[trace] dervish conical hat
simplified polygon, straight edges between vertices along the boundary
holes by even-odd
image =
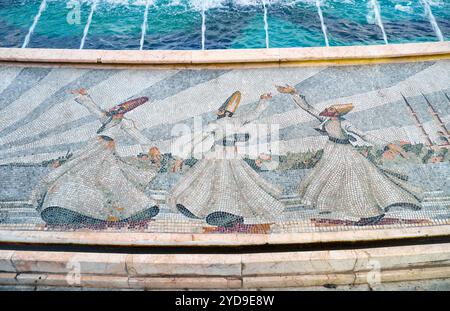
[[[241,94],[240,91],[236,91],[225,101],[219,109],[222,110],[224,110],[230,112],[234,114],[238,107],[240,103],[241,98]]]
[[[346,104],[335,104],[330,106],[329,108],[334,108],[337,112],[341,116],[346,114],[351,111],[354,107],[354,105],[350,103]]]
[[[112,123],[113,120],[120,121],[124,116],[124,114],[146,103],[150,99],[147,97],[142,97],[130,100],[129,100],[113,107],[109,109],[106,113],[106,119],[103,120],[102,125],[97,132],[98,134],[112,127],[119,122]]]
[[[129,100],[124,102],[109,109],[109,112],[112,112],[117,111],[124,114],[134,109],[147,102],[150,99],[147,97],[140,97],[138,98]]]

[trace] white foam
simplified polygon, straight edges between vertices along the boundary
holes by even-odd
[[[381,12],[379,4],[377,0],[371,0],[369,4],[368,3],[369,6],[372,10],[372,12],[374,15],[375,20],[382,33],[383,39],[386,45],[387,43],[388,45],[388,41],[387,37],[382,20],[381,16]]]
[[[33,34],[36,27],[42,14],[45,10],[46,9],[47,1],[45,0],[43,0],[41,3],[39,10],[35,17],[33,22],[27,34],[23,43],[22,48],[26,48],[28,45],[32,34]]]
[[[202,8],[201,12],[202,18],[201,35],[201,42],[202,50],[205,50],[205,42],[206,24],[206,16],[205,12],[206,8],[206,3],[204,3],[208,0],[203,0],[202,3]]]
[[[93,15],[96,9],[98,2],[98,0],[95,0],[92,2],[90,14],[89,15],[88,20],[85,27],[82,39],[80,45],[80,50],[84,48],[85,41],[89,31],[90,25],[92,21]]]
[[[444,40],[444,38],[441,30],[433,14],[431,9],[429,0],[420,0],[424,8],[425,12],[434,31],[439,41],[443,42]]]
[[[327,28],[324,21],[323,14],[321,8],[321,4],[320,0],[316,0],[315,4],[316,4],[317,9],[321,24],[322,31],[324,36],[326,46],[329,46],[329,42],[327,32]]]
[[[411,13],[409,14],[413,13],[413,8],[411,6],[407,5],[396,4],[394,8],[399,11],[409,13]]]
[[[140,46],[140,50],[143,50],[144,41],[148,26],[148,11],[150,6],[153,2],[153,0],[146,0],[146,6],[145,8],[143,21],[141,35]]]
[[[264,28],[265,32],[266,48],[269,48],[269,28],[267,14],[266,0],[262,0],[263,7],[264,11]]]

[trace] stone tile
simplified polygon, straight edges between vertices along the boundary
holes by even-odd
[[[385,290],[388,288],[393,288],[399,282],[411,282],[427,280],[431,280],[435,282],[439,279],[445,279],[449,277],[449,267],[438,267],[434,268],[430,268],[399,270],[383,270],[376,274],[372,272],[343,273],[337,274],[332,273],[328,274],[315,274],[280,276],[256,276],[243,278],[243,288],[269,288],[306,288],[318,290],[318,287],[338,288],[344,286],[343,290],[349,290],[345,286],[353,286],[366,287],[362,290]]]
[[[31,273],[26,273],[22,274],[18,274],[16,278],[19,285],[26,285],[41,286],[39,285],[48,286],[67,286],[68,284],[65,275],[53,275],[49,274]]]
[[[444,244],[438,244],[434,245],[424,245],[381,248],[346,250],[313,251],[260,254],[242,254],[242,276],[270,275],[275,274],[291,275],[316,274],[333,272],[338,273],[344,273],[364,271],[370,271],[404,269],[419,269],[422,267],[445,266],[450,264],[450,249],[448,245]]]
[[[354,253],[350,251],[346,252],[332,251],[319,251],[315,252],[278,253],[258,254],[246,254],[242,255],[242,276],[265,275],[278,274],[287,275],[306,274],[304,275],[325,273],[331,271],[338,273],[352,271],[355,266],[356,260]]]
[[[0,250],[0,272],[15,272],[16,270],[13,264],[11,259],[14,254],[14,251],[10,251]]]
[[[101,62],[105,64],[190,64],[192,61],[192,51],[138,51],[140,52],[132,51],[120,51],[119,53],[116,51],[102,51],[101,56]]]
[[[17,285],[18,283],[17,278],[17,274],[15,273],[9,273],[1,272],[0,275],[0,284],[3,285]]]
[[[241,287],[241,280],[236,278],[226,277],[228,278],[222,277],[223,278],[217,277],[165,277],[167,278],[160,277],[136,278],[132,277],[129,282],[132,288],[159,289],[220,289],[224,288],[231,289],[237,289]]]
[[[121,289],[125,289],[129,288],[129,278],[123,276],[101,275],[83,275],[81,278],[81,283],[84,288],[101,288],[114,289],[118,288]]]
[[[77,291],[81,291],[84,289],[81,287],[73,287],[55,286],[36,286],[35,289],[37,291],[59,291],[57,292],[65,291],[72,292]]]
[[[243,277],[243,288],[247,289],[258,288],[274,288],[299,287],[322,286],[326,284],[332,284],[334,285],[345,284],[345,285],[354,283],[355,279],[354,275],[350,274],[328,274],[322,275],[319,274],[315,275],[304,275],[282,276],[272,276],[250,277]]]
[[[33,286],[22,286],[12,285],[4,286],[0,285],[0,291],[16,291],[14,292],[21,291],[34,291],[37,289]]]
[[[240,276],[241,270],[241,255],[216,255],[182,254],[150,255],[140,255],[134,254],[127,256],[126,262],[128,274],[133,277],[140,276],[227,276],[231,277],[236,276]]]
[[[16,252],[13,257],[12,260],[18,272],[22,273],[29,272],[58,273],[65,273],[98,274],[126,275],[125,264],[126,255],[116,254],[75,253],[51,252]]]
[[[224,63],[254,63],[275,62],[279,62],[279,49],[271,48],[273,49],[264,49],[246,50],[244,53],[240,50],[226,50],[204,51],[192,51],[192,64],[200,63],[198,64],[205,63],[217,64]]]

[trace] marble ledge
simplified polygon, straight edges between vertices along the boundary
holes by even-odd
[[[135,65],[173,65],[232,64],[242,64],[245,68],[245,64],[256,63],[262,64],[267,63],[279,63],[321,61],[360,60],[414,57],[437,55],[448,56],[450,52],[450,42],[436,42],[432,43],[417,43],[358,46],[321,47],[287,48],[253,49],[208,50],[204,51],[198,50],[157,50],[139,51],[125,50],[121,51],[103,50],[38,49],[0,48],[0,62],[22,63],[91,64],[118,65],[122,64]]]
[[[241,255],[199,254],[128,254],[98,253],[58,252],[7,251],[0,250],[0,272],[31,273],[49,273],[54,274],[69,273],[76,270],[85,275],[95,274],[100,275],[136,276],[140,277],[153,276],[218,276],[237,277],[241,275]]]
[[[169,254],[159,255],[155,254],[149,255],[132,254],[127,256],[126,263],[127,271],[129,276],[216,276],[239,277],[241,274],[241,255],[235,254],[222,255],[220,254]]]
[[[62,274],[78,271],[84,275],[112,275],[132,277],[234,277],[310,275],[333,273],[353,273],[370,271],[374,269],[391,270],[430,268],[440,266],[450,267],[450,243],[435,244],[342,250],[241,254],[122,254],[100,253],[57,252],[9,251],[0,251],[1,272],[9,273]]]
[[[174,290],[197,289],[262,289],[297,288],[323,286],[328,284],[353,286],[355,285],[368,284],[370,288],[376,289],[379,285],[393,284],[400,282],[405,282],[444,279],[450,278],[450,267],[432,267],[430,268],[387,270],[381,270],[374,276],[373,271],[367,272],[314,274],[316,275],[293,275],[285,276],[281,275],[246,277],[237,278],[233,277],[133,277],[106,275],[82,275],[73,279],[71,275],[63,274],[50,274],[28,273],[23,274],[5,273],[0,273],[0,286],[31,286],[35,289],[56,287],[79,288],[130,289],[134,290],[151,289],[170,289]]]
[[[11,262],[17,273],[67,273],[75,269],[79,269],[84,274],[126,275],[126,254],[99,254],[95,253],[41,252],[15,251],[11,258]],[[3,257],[3,251],[0,251],[0,258]]]
[[[388,283],[393,283],[407,281],[432,280],[437,279],[445,279],[450,278],[450,267],[433,267],[431,268],[405,269],[393,270],[386,270],[351,273],[336,273],[309,275],[269,276],[243,277],[243,288],[293,288],[317,286],[323,286],[327,284],[340,285],[354,285],[367,284],[375,288],[380,285]]]
[[[14,255],[14,251],[2,250],[0,252],[0,271],[5,272],[16,272],[16,269],[12,262],[12,256]]]
[[[122,289],[130,289],[134,290],[143,289],[237,289],[242,288],[242,280],[238,278],[226,277],[142,277],[136,278],[123,276],[105,275],[83,275],[72,278],[66,274],[44,274],[30,273],[22,274],[0,273],[0,285],[44,287],[93,288]]]
[[[406,269],[416,267],[450,266],[450,244],[432,244],[428,245],[401,246],[345,250],[316,251],[306,252],[268,253],[263,256],[260,254],[246,254],[242,255],[242,260],[243,264],[242,271],[242,276],[273,275],[281,274],[286,275],[304,275],[326,273],[334,272],[337,273],[360,272],[373,270],[379,268],[384,270],[401,269]]]
[[[335,232],[325,232],[265,234],[205,234],[171,233],[149,233],[127,232],[98,232],[90,231],[68,232],[33,231],[5,230],[0,230],[0,243],[20,243],[90,245],[129,246],[194,246],[198,247],[215,246],[230,246],[293,244],[344,242],[392,240],[446,236],[450,235],[450,225],[440,225],[438,226],[431,226],[396,228],[351,230]]]

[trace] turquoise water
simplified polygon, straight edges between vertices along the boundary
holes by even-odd
[[[429,42],[450,39],[450,0],[241,0],[17,0],[0,0],[0,47],[61,48],[79,49],[84,36],[84,49],[166,49],[170,50],[197,49],[228,49],[278,47],[300,47],[325,46],[327,42],[331,46],[385,44],[383,29],[388,43]],[[91,12],[93,18],[88,22]]]

